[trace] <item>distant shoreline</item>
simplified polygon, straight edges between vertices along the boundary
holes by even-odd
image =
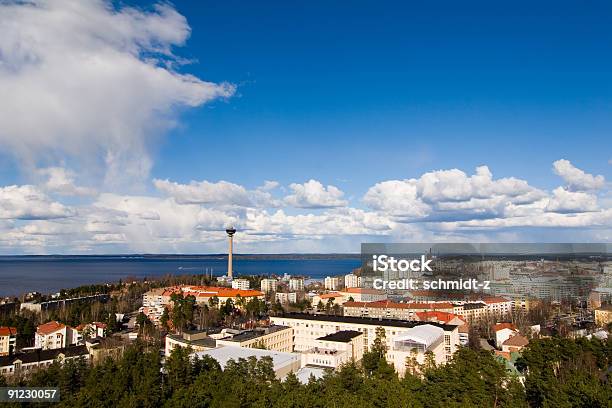
[[[183,260],[190,259],[227,259],[227,254],[221,253],[216,254],[107,254],[85,255],[0,255],[0,260],[9,259],[28,260],[26,259],[47,260],[60,259],[64,260],[71,259],[174,259],[179,259]],[[279,259],[296,260],[319,259],[360,259],[361,253],[306,253],[302,254],[298,253],[278,254],[247,254],[233,253],[234,259],[255,259],[270,260]]]

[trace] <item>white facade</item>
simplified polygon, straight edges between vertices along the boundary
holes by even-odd
[[[276,300],[282,304],[293,303],[297,303],[297,294],[296,292],[292,292],[288,293],[277,292],[275,296]]]
[[[277,290],[277,285],[278,283],[276,279],[275,279],[265,278],[267,279],[262,279],[260,283],[260,287],[261,291],[265,293],[276,292]]]
[[[362,278],[359,276],[352,274],[346,274],[344,278],[344,282],[345,288],[357,288],[362,286]]]
[[[504,329],[496,330],[495,333],[495,341],[497,348],[501,348],[503,343],[511,337],[519,333],[518,332],[518,331],[512,328],[502,328]]]
[[[231,287],[234,289],[246,290],[250,289],[250,284],[249,280],[245,279],[234,279],[233,281],[232,279]]]
[[[358,362],[362,359],[364,347],[363,344],[364,335],[360,332],[341,331],[334,334],[316,339],[314,347],[301,353],[301,359],[303,367],[308,365],[324,367],[335,369],[344,364],[351,362]]]
[[[406,372],[407,368],[407,359],[412,358],[416,359],[417,363],[422,365],[426,359],[426,353],[431,352],[437,365],[442,364],[450,360],[456,348],[452,346],[451,341],[452,335],[445,332],[442,328],[427,324],[428,325],[416,326],[393,338],[392,346],[387,353],[387,360],[394,364],[396,370],[402,377]]]
[[[339,278],[337,277],[329,277],[329,276],[325,278],[324,282],[324,286],[326,290],[330,290],[334,291],[339,289]]]
[[[388,349],[391,350],[393,340],[396,336],[410,332],[411,328],[423,325],[442,328],[444,336],[448,336],[450,355],[454,353],[460,343],[458,326],[450,325],[428,324],[390,320],[381,320],[340,316],[305,315],[295,314],[286,316],[270,317],[271,323],[294,328],[294,351],[302,352],[316,347],[318,338],[344,330],[363,332],[363,351],[369,350],[375,340],[377,327],[383,327]],[[447,359],[444,355],[442,359]]]
[[[35,335],[35,348],[39,348],[43,350],[56,349],[65,348],[78,343],[79,337],[77,330],[71,327],[55,322],[50,322],[43,325],[39,326]]]
[[[289,279],[289,290],[292,291],[303,291],[304,289],[304,280],[301,278],[293,278]]]
[[[16,351],[16,338],[17,332],[16,328],[12,327],[0,327],[0,356],[4,355],[8,355],[8,354]]]

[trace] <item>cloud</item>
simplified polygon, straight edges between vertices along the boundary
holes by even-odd
[[[58,202],[54,202],[44,193],[34,186],[30,185],[19,186],[13,185],[12,186],[0,187],[0,219],[30,220],[43,219],[65,218],[75,215],[74,210]]]
[[[165,180],[155,179],[153,182],[156,188],[165,195],[172,197],[180,204],[198,204],[228,206],[251,207],[276,207],[280,206],[280,201],[275,199],[270,192],[279,185],[275,182],[267,181],[261,186],[253,190],[248,190],[242,186],[232,183],[224,181],[215,182],[203,181],[192,181],[188,184],[182,184]]]
[[[381,181],[369,188],[361,201],[370,208],[356,208],[343,199],[344,193],[333,186],[325,186],[314,180],[290,186],[292,194],[281,200],[273,197],[280,185],[276,182],[265,182],[253,190],[228,182],[193,181],[185,184],[155,179],[154,184],[163,196],[104,193],[76,198],[60,195],[75,188],[74,175],[64,168],[42,171],[43,180],[40,185],[5,186],[0,188],[0,253],[144,252],[179,253],[219,252],[226,249],[225,226],[231,224],[237,226],[236,245],[244,252],[357,251],[359,242],[422,241],[547,241],[607,241],[612,238],[612,210],[609,190],[589,191],[573,191],[564,186],[546,192],[513,177],[495,179],[487,167],[481,165],[471,176],[457,169],[432,171],[413,179]]]
[[[553,162],[553,171],[562,178],[567,184],[568,189],[575,191],[595,190],[602,188],[605,184],[605,178],[601,175],[594,176],[572,165],[570,161],[563,159]]]
[[[511,177],[494,180],[492,174],[487,166],[476,167],[475,175],[469,176],[459,169],[441,170],[424,173],[419,179],[391,180],[378,183],[369,189],[363,197],[363,202],[372,209],[384,212],[407,221],[422,220],[438,221],[477,218],[493,218],[503,214],[514,206],[531,204],[547,196],[544,192],[531,186],[525,181]]]
[[[114,186],[146,179],[152,164],[148,147],[167,130],[174,126],[177,112],[184,107],[196,107],[217,98],[231,97],[235,89],[231,84],[206,82],[191,75],[179,73],[181,59],[172,54],[175,47],[184,45],[191,32],[186,19],[166,3],[156,5],[149,11],[127,7],[115,8],[114,3],[104,0],[9,1],[0,2],[0,87],[2,94],[0,101],[0,145],[16,156],[26,167],[35,168],[38,161],[59,161],[68,155],[85,169],[102,168],[107,186]]]
[[[311,209],[341,207],[346,206],[348,202],[342,199],[344,193],[339,189],[332,185],[324,186],[318,181],[312,179],[302,184],[293,183],[289,186],[293,193],[284,198],[284,202],[291,206],[299,208],[309,208]]]
[[[89,196],[94,195],[98,192],[93,188],[81,187],[75,185],[75,174],[70,170],[60,167],[50,167],[37,170],[39,175],[47,178],[43,185],[44,189],[49,192],[67,196]]]
[[[595,211],[598,209],[597,200],[597,196],[583,192],[574,192],[566,190],[561,187],[559,187],[554,190],[552,195],[546,208],[546,211],[561,213],[577,213]]]
[[[213,183],[205,180],[200,182],[192,181],[188,184],[181,184],[167,180],[155,179],[153,182],[156,188],[161,192],[174,198],[179,204],[206,204],[229,205],[235,205],[248,207],[252,205],[246,189],[239,185],[224,181]]]

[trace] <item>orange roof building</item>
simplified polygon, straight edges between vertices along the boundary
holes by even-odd
[[[44,324],[38,326],[37,329],[36,333],[40,335],[48,335],[57,331],[61,330],[67,326],[63,324],[56,321],[51,321]]]
[[[17,334],[17,330],[15,327],[1,326],[0,329],[0,337],[11,336],[16,336]]]

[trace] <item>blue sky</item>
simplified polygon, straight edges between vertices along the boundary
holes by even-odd
[[[5,97],[0,108],[0,172],[0,253],[167,251],[199,252],[221,248],[223,224],[235,223],[246,232],[242,247],[255,252],[356,250],[362,240],[567,240],[611,240],[612,73],[612,6],[606,2],[519,2],[504,4],[485,2],[244,2],[114,2],[85,0],[77,5],[61,0],[50,6],[39,0],[30,5],[9,1],[2,6],[6,20],[0,26],[0,90]]]
[[[350,8],[340,3],[310,2],[299,7],[285,2],[251,3],[229,1],[214,5],[206,2],[175,2],[178,11],[186,16],[193,30],[190,40],[180,55],[200,61],[185,68],[202,78],[238,84],[238,97],[186,114],[186,128],[179,130],[156,162],[153,174],[185,181],[202,178],[226,179],[254,186],[263,178],[287,182],[314,177],[328,183],[341,184],[348,191],[359,193],[380,179],[417,176],[425,171],[453,167],[469,170],[480,164],[488,164],[496,175],[528,178],[542,187],[553,187],[557,181],[550,170],[553,160],[566,157],[594,172],[609,173],[611,117],[612,30],[609,25],[610,5],[593,3],[589,11],[577,3],[572,7],[556,3],[534,8],[532,3],[512,10],[482,2],[471,7],[453,2],[426,4],[422,2],[354,2]],[[235,165],[229,169],[221,152],[231,153]],[[382,160],[372,156],[383,154]]]

